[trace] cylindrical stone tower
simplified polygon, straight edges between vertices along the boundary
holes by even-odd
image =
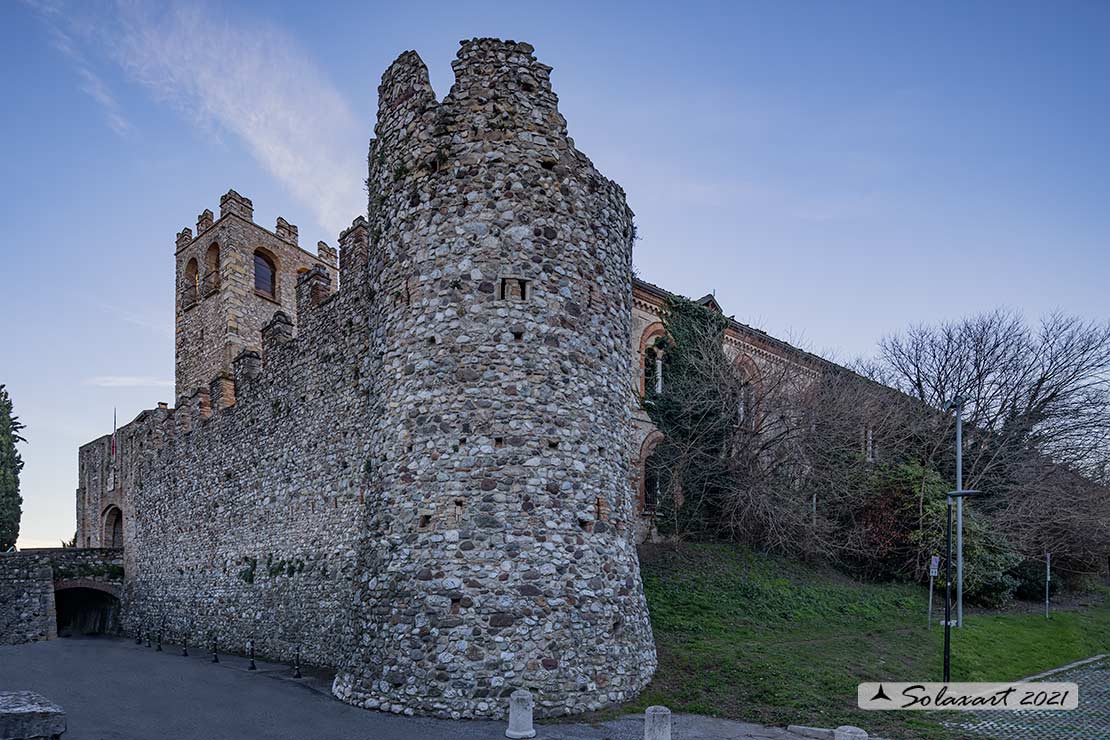
[[[443,103],[436,102],[424,64],[414,52],[403,53],[382,78],[377,126],[368,161],[372,354],[364,365],[373,378],[374,432],[370,444],[366,533],[351,626],[352,654],[334,682],[335,695],[358,706],[454,717],[504,717],[512,690],[530,689],[540,716],[581,712],[634,697],[652,676],[657,660],[631,532],[630,458],[632,216],[620,187],[604,177],[573,146],[549,83],[550,67],[536,61],[528,44],[478,38],[463,43],[454,65],[456,83]]]

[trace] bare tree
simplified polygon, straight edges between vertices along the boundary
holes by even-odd
[[[998,311],[932,327],[920,326],[881,342],[879,358],[867,373],[919,401],[922,413],[906,418],[920,432],[914,454],[921,463],[952,478],[954,440],[950,417],[939,413],[946,401],[958,395],[965,399],[965,424],[964,487],[983,489],[982,505],[1014,549],[1026,555],[1050,550],[1071,560],[1076,568],[1104,569],[1110,544],[1105,483],[1099,481],[1110,453],[1110,327],[1057,313],[1030,327],[1019,315]]]
[[[1016,314],[999,311],[933,327],[920,326],[881,341],[878,362],[870,368],[876,379],[920,401],[926,409],[939,410],[956,395],[965,398],[965,419],[969,432],[964,462],[965,486],[987,488],[988,483],[1006,483],[1011,472],[1035,449],[1053,462],[1085,473],[1104,458],[1110,438],[1110,327],[1058,314],[1048,316],[1032,329]],[[928,464],[945,466],[952,439],[939,434],[934,445],[924,445],[921,452]]]

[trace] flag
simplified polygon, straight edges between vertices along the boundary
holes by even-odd
[[[115,460],[116,452],[116,437],[117,431],[116,414],[116,410],[114,406],[113,411],[113,430],[110,442],[110,454],[113,461]]]

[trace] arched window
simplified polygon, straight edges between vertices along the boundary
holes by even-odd
[[[657,430],[653,430],[645,439],[641,446],[639,468],[640,468],[638,506],[641,513],[647,515],[653,515],[661,500],[667,478],[666,472],[661,463],[661,456],[656,454],[656,450],[663,438],[663,434]]]
[[[196,303],[199,293],[199,273],[196,259],[194,258],[189,260],[184,272],[184,282],[182,289],[183,303],[186,308]]]
[[[219,288],[220,260],[220,249],[218,244],[214,243],[207,250],[205,258],[205,274],[203,279],[202,290],[203,294],[207,295]]]
[[[653,391],[656,393],[661,393],[663,389],[662,362],[663,351],[654,343],[645,349],[644,354],[644,373],[643,384],[645,391]]]
[[[122,512],[117,506],[112,506],[105,512],[104,519],[103,537],[101,545],[104,547],[119,548],[123,548],[123,517]]]
[[[662,322],[655,322],[646,328],[641,336],[640,345],[641,375],[639,379],[642,394],[647,394],[650,390],[660,394],[663,389],[662,367],[663,351],[662,347],[665,336],[665,330]]]
[[[654,512],[662,496],[661,483],[661,472],[654,454],[645,461],[644,474],[644,496],[642,509],[644,513],[649,514]]]
[[[751,431],[756,431],[759,418],[759,400],[760,376],[757,368],[748,356],[740,355],[735,359],[736,376],[738,380],[738,386],[736,392],[736,423],[738,427]]]
[[[254,285],[256,292],[276,300],[276,267],[271,257],[261,251],[254,251]]]

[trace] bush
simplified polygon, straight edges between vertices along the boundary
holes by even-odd
[[[1015,593],[1016,598],[1029,601],[1043,601],[1045,592],[1045,563],[1041,561],[1027,559],[1011,569],[1010,575],[1018,581]],[[1056,594],[1059,589],[1059,580],[1055,578],[1049,584],[1050,597]]]
[[[989,546],[980,548],[967,548],[967,539],[965,534],[964,593],[965,602],[971,605],[994,609],[1002,608],[1012,601],[1020,580],[1009,574],[1020,562],[1020,558]],[[965,514],[965,524],[969,521]]]

